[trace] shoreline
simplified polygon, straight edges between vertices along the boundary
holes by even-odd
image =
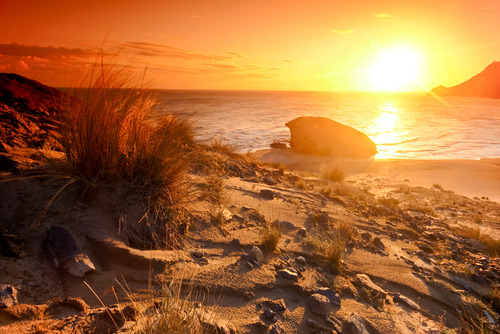
[[[478,160],[466,159],[378,159],[357,160],[313,155],[294,152],[290,150],[272,149],[256,151],[255,155],[264,162],[279,163],[285,165],[291,170],[311,172],[319,172],[322,165],[337,165],[346,172],[349,178],[356,178],[369,175],[375,177],[390,179],[391,183],[401,183],[416,186],[431,187],[437,185],[461,195],[469,197],[486,197],[493,201],[500,202],[500,158],[482,158]]]

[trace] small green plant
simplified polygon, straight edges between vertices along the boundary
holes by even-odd
[[[344,171],[337,165],[323,165],[320,170],[321,176],[323,179],[332,181],[337,182],[341,182],[345,179],[346,175]]]
[[[261,244],[262,248],[270,252],[275,251],[280,240],[282,235],[282,231],[277,227],[268,223],[263,227],[261,237]]]

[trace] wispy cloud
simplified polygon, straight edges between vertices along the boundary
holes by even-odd
[[[42,58],[61,57],[59,56],[72,57],[86,57],[91,56],[96,54],[96,50],[91,49],[71,48],[61,47],[47,46],[29,45],[25,45],[17,43],[0,43],[0,55],[9,56],[20,57],[29,56]]]
[[[221,60],[228,59],[230,56],[224,56],[208,54],[197,53],[163,44],[150,43],[144,42],[127,42],[124,47],[124,51],[138,55],[142,56],[157,57],[178,58],[196,60],[194,59],[203,60]]]
[[[383,13],[374,14],[375,18],[379,19],[383,22],[389,22],[393,20],[394,18],[394,16],[393,15],[388,13],[382,12]]]
[[[240,58],[244,57],[244,55],[240,53],[234,52],[226,51],[226,53],[232,56]]]
[[[332,32],[338,34],[344,35],[353,34],[355,33],[355,30],[351,29],[333,29]]]

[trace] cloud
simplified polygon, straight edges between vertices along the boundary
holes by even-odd
[[[244,55],[239,53],[235,52],[226,51],[226,53],[235,57],[239,57],[238,58],[244,57]]]
[[[125,44],[123,49],[127,52],[142,56],[157,57],[163,57],[176,58],[196,60],[220,60],[229,59],[229,56],[224,56],[198,53],[174,47],[168,45],[152,43],[142,42],[129,42]]]
[[[17,43],[0,43],[0,55],[7,56],[22,57],[26,56],[30,56],[40,58],[65,57],[87,57],[92,56],[96,54],[96,50],[88,49],[47,46],[29,45],[25,45]]]
[[[379,19],[383,22],[389,22],[393,20],[394,18],[395,17],[391,14],[385,13],[379,13],[374,15],[375,17],[375,18]]]
[[[355,30],[349,29],[334,29],[331,31],[337,34],[346,35],[355,33]]]

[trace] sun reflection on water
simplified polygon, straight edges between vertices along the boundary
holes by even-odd
[[[395,101],[387,101],[380,104],[378,108],[378,114],[370,130],[371,134],[372,132],[371,138],[376,144],[379,152],[376,157],[380,159],[390,158],[396,156],[397,156],[396,144],[398,141],[399,137],[395,128],[400,120],[400,109],[398,105]]]

